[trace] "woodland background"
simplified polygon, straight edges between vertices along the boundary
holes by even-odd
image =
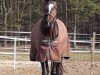
[[[94,31],[99,34],[100,34],[100,0],[57,0],[58,8],[58,13],[57,17],[63,21],[68,29],[68,32],[74,32],[75,24],[76,26],[76,30],[77,28],[76,32],[79,33],[83,33],[92,34],[93,32]],[[43,12],[45,0],[0,0],[0,31],[21,31],[19,32],[24,31],[29,32],[33,29],[32,28],[36,22],[39,18],[43,17],[44,13]],[[6,33],[3,35],[7,35]]]

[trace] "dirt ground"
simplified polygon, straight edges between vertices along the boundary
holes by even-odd
[[[0,61],[0,75],[41,75],[41,70],[39,62],[34,62],[26,61],[22,61],[16,62],[16,68],[14,71],[13,66],[13,61]],[[64,59],[63,63],[64,71],[64,75],[90,75],[91,67],[91,63],[89,62],[79,62],[65,61]],[[93,66],[93,75],[100,75],[100,62],[95,62]]]

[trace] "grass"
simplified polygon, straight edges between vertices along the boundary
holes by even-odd
[[[71,53],[71,56],[70,61],[78,61],[87,62],[91,61],[91,54],[89,53]],[[17,54],[16,60],[19,61],[29,61],[29,55],[24,55],[26,54],[23,55],[21,54]],[[1,62],[3,60],[13,60],[14,58],[14,56],[12,55],[8,55],[0,54],[0,58]],[[100,53],[95,53],[94,56],[94,61],[99,61],[100,63]]]
[[[19,61],[28,61],[29,59],[29,55],[25,55],[19,54],[16,56],[16,60]],[[13,60],[14,59],[14,55],[10,55],[0,54],[0,60]]]
[[[71,59],[69,60],[76,61],[84,61],[82,62],[87,61],[91,61],[91,53],[71,53]],[[94,61],[99,61],[100,63],[100,53],[95,53],[93,57]]]

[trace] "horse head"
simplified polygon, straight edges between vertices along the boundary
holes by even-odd
[[[49,37],[53,39],[56,38],[54,37],[58,35],[58,27],[56,21],[57,7],[57,5],[55,1],[51,0],[49,0],[46,5],[45,7],[46,11],[46,12],[42,20],[41,25],[41,30],[43,35],[47,37]]]
[[[48,14],[48,20],[52,20],[52,18],[55,18],[57,13],[57,5],[55,1],[50,0],[50,1],[47,2],[45,6],[45,10],[47,12],[44,14]]]

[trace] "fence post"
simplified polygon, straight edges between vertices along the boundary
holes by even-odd
[[[26,47],[27,41],[25,39],[25,50],[26,52]],[[27,37],[24,38],[27,39]]]
[[[14,40],[14,70],[16,67],[16,37]]]
[[[92,45],[91,50],[91,74],[89,75],[93,75],[93,67],[94,61],[94,57],[95,45],[95,32],[93,32],[93,37],[91,41],[91,47]]]
[[[75,13],[75,21],[74,32],[74,47],[76,50],[76,19],[77,17]]]

